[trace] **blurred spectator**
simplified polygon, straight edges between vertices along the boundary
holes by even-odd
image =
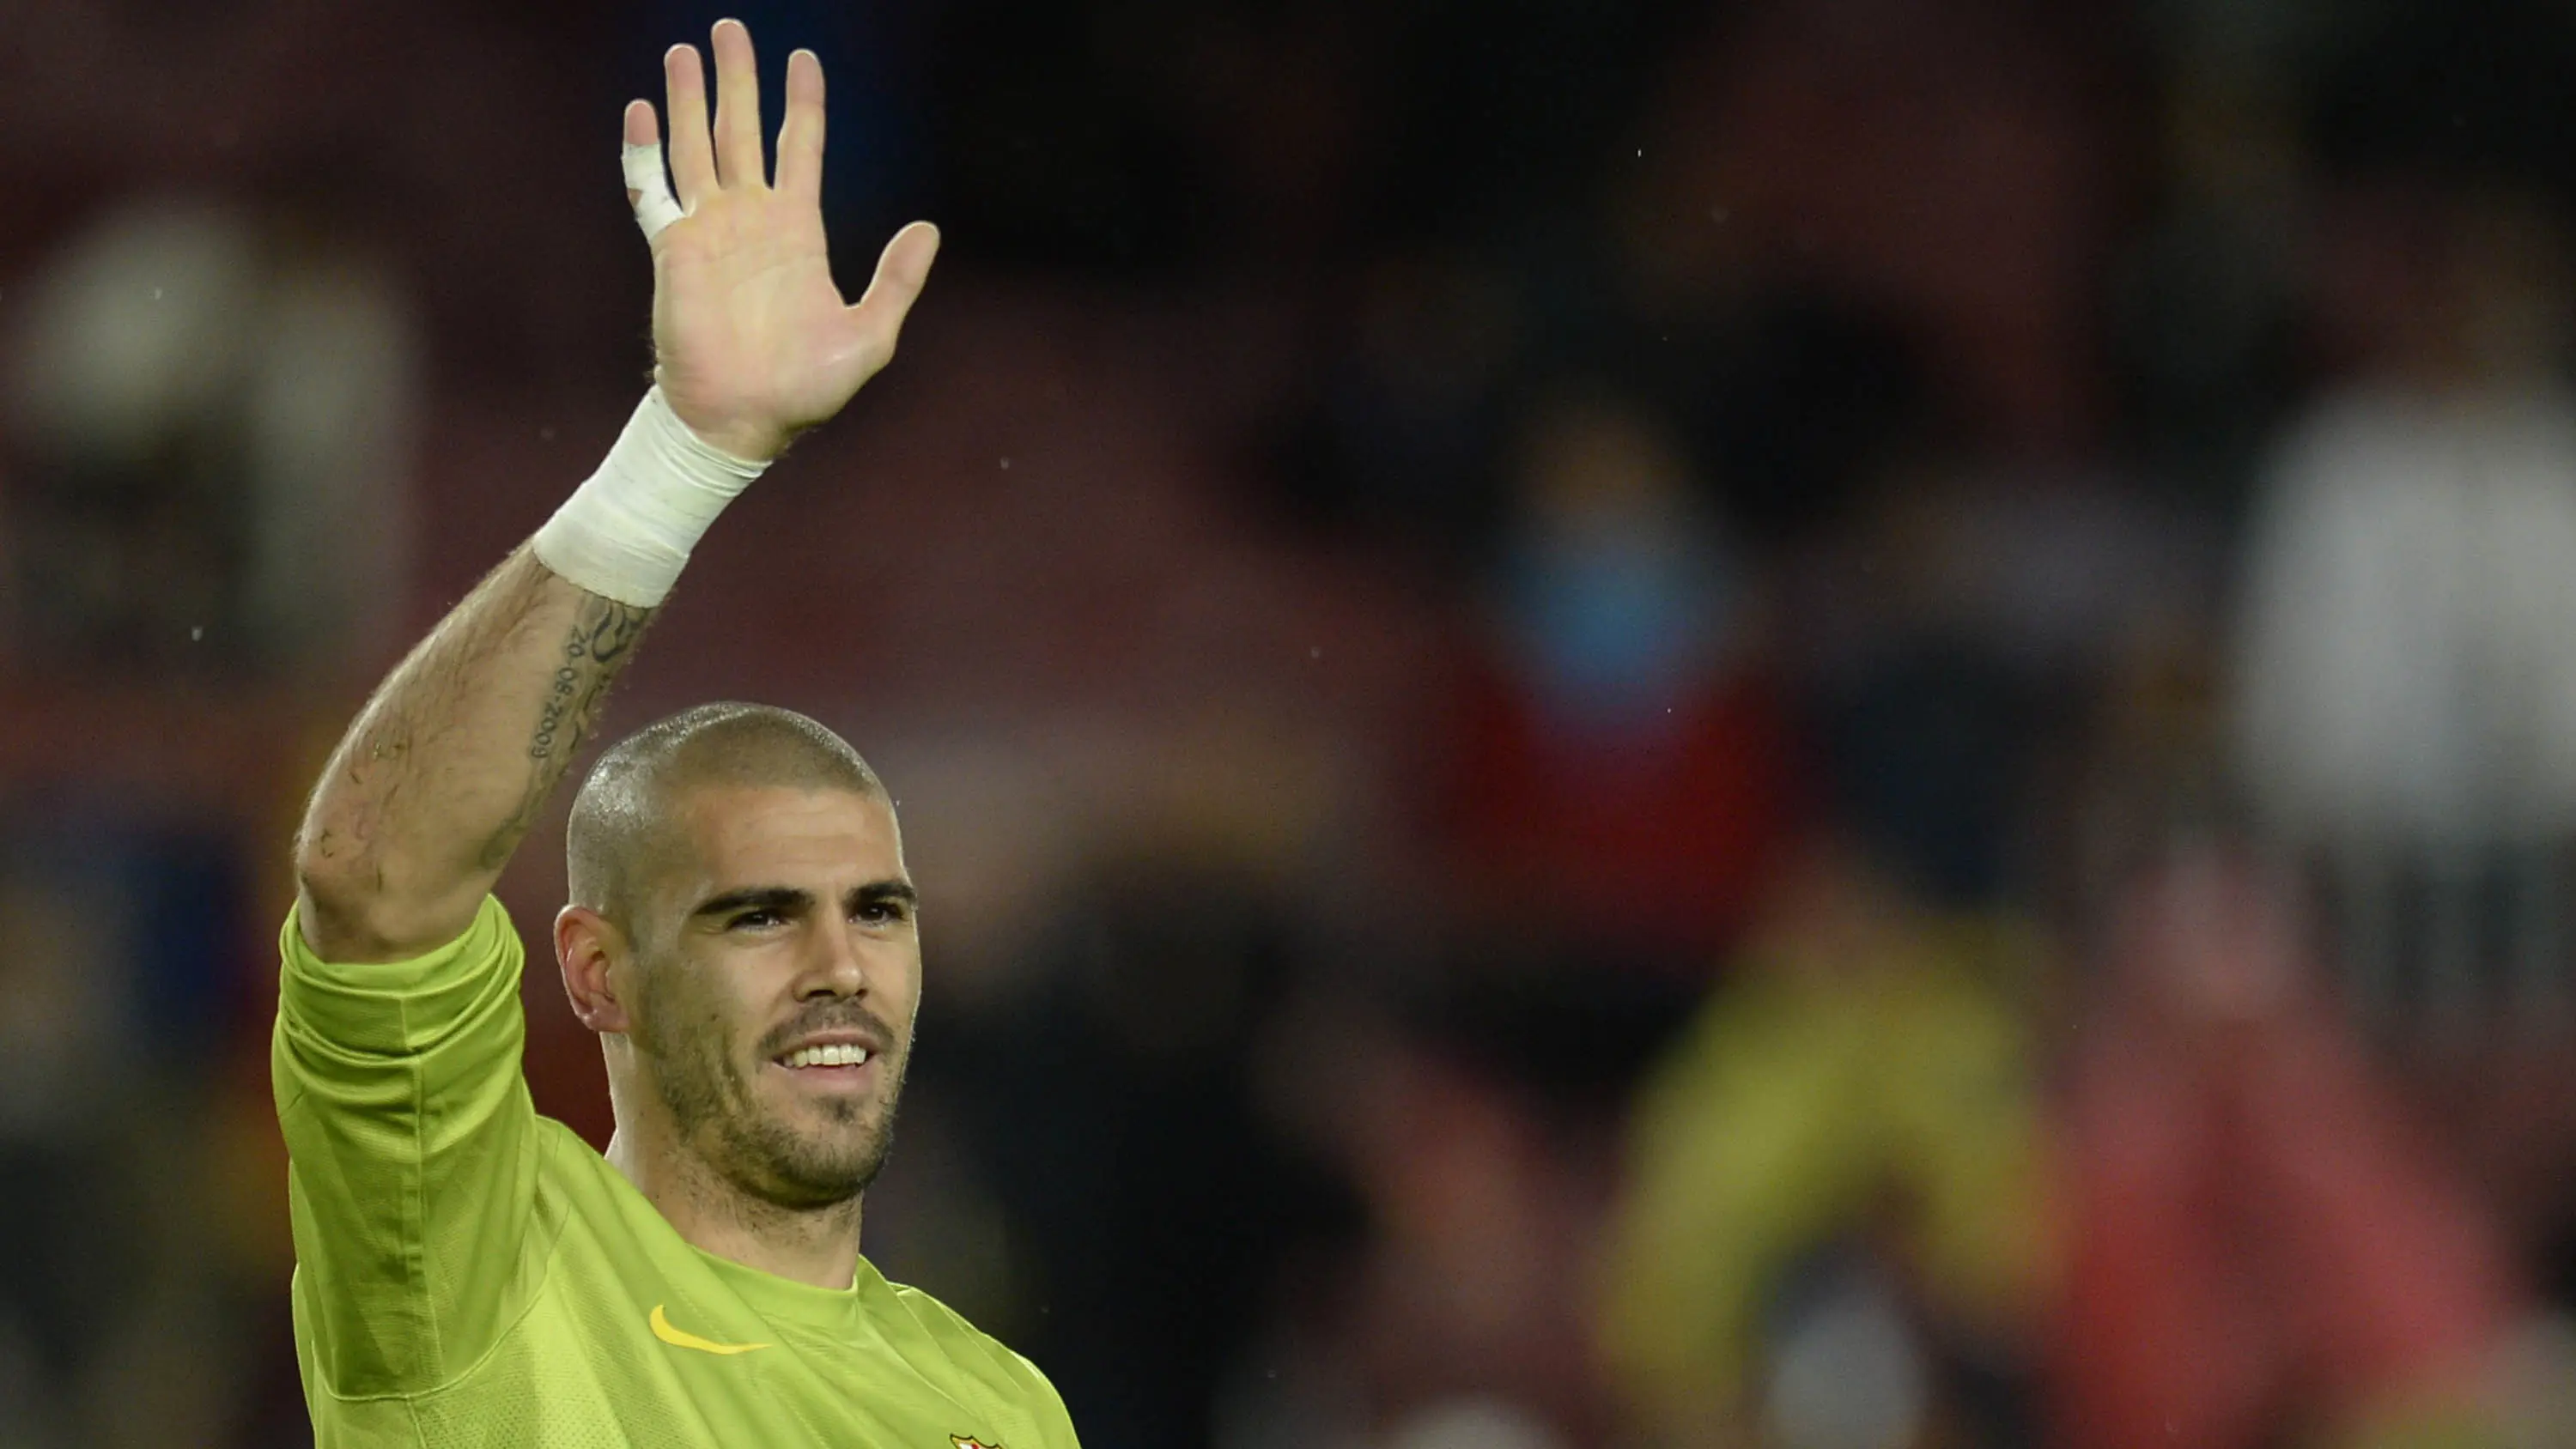
[[[74,237],[32,285],[7,384],[19,454],[13,526],[20,617],[10,621],[30,653],[83,666],[201,672],[210,667],[328,669],[382,652],[406,601],[387,581],[406,578],[409,511],[404,499],[417,368],[409,318],[388,280],[361,255],[298,232],[285,216],[263,219],[227,206],[171,195],[132,201]]]
[[[2071,1449],[2468,1442],[2482,1380],[2510,1322],[2506,1267],[2485,1215],[2420,1140],[2321,998],[2292,907],[2272,884],[2227,855],[2199,852],[2138,880],[2119,907],[2099,1003],[2078,1038],[2067,1119],[2066,1198],[2072,1245],[2063,1313],[2054,1340],[2056,1440]]]
[[[2352,194],[2325,219],[2324,323],[2353,372],[2283,435],[2265,474],[2259,516],[2247,546],[2244,606],[2237,646],[2236,736],[2246,789],[2292,849],[2329,865],[2340,936],[2368,1008],[2429,1004],[2435,1021],[2455,1029],[2499,995],[2490,979],[2510,972],[2516,1006],[2534,1022],[2566,1006],[2566,849],[2576,838],[2576,547],[2576,403],[2556,373],[2568,312],[2566,237],[2557,216],[2531,198],[2398,186]]]
[[[1833,813],[1878,861],[1944,906],[1975,907],[2031,898],[2060,862],[2039,859],[2034,816],[2050,801],[2084,729],[2083,704],[2146,637],[2201,626],[2213,550],[2181,515],[2121,487],[2117,475],[2003,467],[1985,459],[1949,456],[1918,441],[1886,463],[1863,510],[1791,570],[1781,617]]]
[[[23,466],[15,470],[20,632],[34,653],[167,667],[211,655],[188,632],[215,623],[219,648],[238,641],[239,519],[245,489],[237,453],[239,368],[258,265],[246,223],[224,209],[167,202],[136,204],[77,238],[33,285],[34,305],[21,316],[8,387]]]
[[[1281,1303],[1282,1326],[1259,1359],[1265,1378],[1236,1392],[1226,1447],[1347,1443],[1393,1449],[1487,1442],[1540,1449],[1601,1441],[1600,1383],[1585,1352],[1584,1281],[1602,1197],[1594,1120],[1569,1110],[1535,1079],[1549,1067],[1531,1056],[1582,1051],[1581,1033],[1549,1034],[1518,1061],[1492,1061],[1443,1020],[1396,1025],[1368,1000],[1312,1008],[1284,1022],[1266,1064],[1267,1096],[1335,1162],[1365,1207],[1365,1236],[1315,1260]],[[1317,1041],[1331,1043],[1329,1070],[1315,1071]]]
[[[1847,850],[1815,847],[1771,895],[1733,979],[1717,993],[1638,1103],[1630,1131],[1629,1181],[1610,1232],[1600,1346],[1632,1415],[1631,1435],[1651,1442],[1847,1449],[2028,1443],[2018,1389],[2050,1256],[2036,1072],[2013,978],[2027,972],[2029,944],[2003,924],[1942,919]]]
[[[237,876],[222,844],[87,801],[67,810],[8,800],[0,811],[0,1108],[0,1346],[0,1445],[137,1445],[167,1441],[173,1423],[220,1435],[238,1410],[244,1337],[226,1330],[228,1264],[218,1256],[228,1190],[203,1181],[228,1163],[206,1129],[219,1113],[202,1090],[203,1074],[236,1029]]]
[[[1442,748],[1443,822],[1472,904],[1469,916],[1531,930],[1531,903],[1567,902],[1561,922],[1535,925],[1579,933],[1594,952],[1685,957],[1704,968],[1730,940],[1793,818],[1799,791],[1780,704],[1761,667],[1754,585],[1743,559],[1700,507],[1678,442],[1657,418],[1615,395],[1575,393],[1545,400],[1529,420],[1516,461],[1516,511],[1501,554],[1499,638],[1465,684]]]

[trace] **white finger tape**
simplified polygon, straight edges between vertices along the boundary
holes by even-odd
[[[662,145],[658,141],[648,144],[625,144],[622,153],[622,165],[626,187],[638,193],[634,205],[635,217],[649,243],[669,224],[685,215],[673,195],[664,166]]]

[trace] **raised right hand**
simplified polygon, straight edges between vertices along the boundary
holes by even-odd
[[[693,46],[676,45],[665,55],[669,166],[684,215],[654,235],[656,377],[674,412],[704,440],[740,458],[771,459],[798,433],[831,418],[892,355],[901,323],[925,281],[940,238],[925,221],[906,225],[885,247],[868,290],[856,304],[846,304],[831,278],[819,201],[824,128],[824,79],[818,57],[801,48],[788,59],[786,115],[778,139],[774,185],[765,170],[752,39],[740,21],[725,20],[712,29],[718,99],[710,128],[701,61]],[[649,146],[658,134],[653,106],[639,99],[625,113],[625,140]]]

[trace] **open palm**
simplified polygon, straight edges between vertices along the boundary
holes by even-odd
[[[829,418],[891,357],[902,321],[926,279],[938,241],[936,229],[916,221],[889,241],[864,297],[846,305],[831,277],[819,203],[824,128],[823,75],[818,58],[801,49],[790,57],[774,184],[764,163],[754,51],[747,29],[730,19],[713,28],[718,97],[710,127],[703,69],[695,48],[675,45],[665,57],[671,177],[684,215],[651,237],[656,279],[653,324],[658,380],[674,412],[705,440],[741,458],[772,458],[799,432]],[[653,107],[640,99],[627,108],[624,134],[629,145],[649,145],[658,137]]]

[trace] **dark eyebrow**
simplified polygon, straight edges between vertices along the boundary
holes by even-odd
[[[700,903],[689,912],[691,920],[752,909],[773,911],[785,914],[810,909],[814,902],[813,893],[798,888],[781,886],[744,888],[719,894]]]
[[[738,911],[761,910],[792,914],[810,910],[816,899],[811,892],[792,886],[746,887],[713,896],[691,909],[690,919],[728,915]],[[849,894],[849,906],[853,909],[864,905],[897,902],[910,909],[918,909],[919,893],[909,881],[888,879],[856,886]]]
[[[918,908],[919,894],[910,882],[900,879],[888,879],[868,883],[854,888],[849,894],[849,908],[855,909],[861,906],[893,902],[902,904],[909,910]]]

